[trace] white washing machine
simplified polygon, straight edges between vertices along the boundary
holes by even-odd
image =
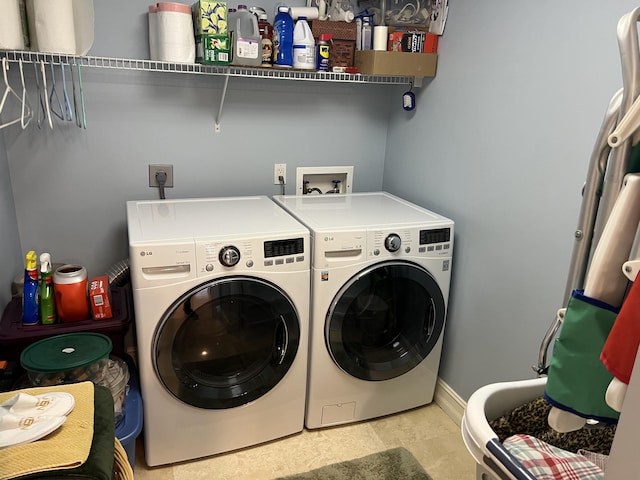
[[[311,281],[311,300],[309,370],[305,424],[308,429],[364,420],[398,412],[430,403],[433,399],[438,374],[449,289],[454,233],[453,221],[384,192],[328,195],[278,196],[273,199],[311,229],[313,253]]]
[[[133,290],[141,390],[144,403],[144,442],[147,463],[152,466],[202,457],[253,445],[303,431],[308,342],[310,247],[308,230],[266,196],[256,197],[216,198],[127,202],[131,278]]]

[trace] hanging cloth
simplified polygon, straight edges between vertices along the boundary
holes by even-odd
[[[629,293],[622,306],[601,353],[601,360],[611,374],[624,383],[629,384],[634,363],[640,342],[640,281],[634,281]]]
[[[584,296],[582,291],[574,291],[568,304],[561,331],[554,345],[553,354],[549,369],[547,383],[544,395],[546,400],[553,406],[585,418],[589,418],[608,423],[616,423],[620,414],[607,405],[604,394],[613,377],[600,360],[600,354],[617,316],[618,309],[600,301]]]

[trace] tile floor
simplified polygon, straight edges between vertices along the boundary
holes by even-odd
[[[370,421],[317,430],[306,430],[301,433],[261,445],[229,453],[168,466],[151,468],[147,467],[144,459],[142,435],[138,438],[136,457],[135,480],[210,480],[270,480],[280,476],[307,471],[325,465],[359,457],[387,449],[401,446],[407,448],[424,467],[434,480],[475,480],[475,462],[464,446],[459,427],[433,402],[424,407]]]

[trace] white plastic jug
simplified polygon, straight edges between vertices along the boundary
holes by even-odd
[[[247,9],[247,5],[238,5],[237,11],[229,13],[228,25],[229,31],[233,32],[233,44],[234,50],[232,64],[242,66],[260,66],[262,62],[262,53],[261,36],[259,30],[257,17]]]
[[[311,30],[304,16],[300,16],[296,22],[294,30],[293,49],[293,68],[309,70],[315,70],[316,66],[315,57],[315,41]]]

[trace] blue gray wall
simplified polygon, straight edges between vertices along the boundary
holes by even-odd
[[[622,85],[616,30],[619,17],[640,5],[630,0],[611,1],[513,2],[458,0],[450,2],[449,17],[440,47],[437,77],[420,94],[413,117],[391,110],[383,188],[452,217],[457,225],[450,307],[440,376],[465,399],[478,387],[496,381],[532,378],[540,343],[562,302],[587,166],[609,99]]]
[[[165,190],[168,198],[265,194],[279,194],[279,187],[273,185],[274,163],[287,163],[287,193],[295,193],[296,167],[319,165],[354,165],[354,189],[373,190],[381,189],[389,109],[388,91],[398,86],[384,86],[230,78],[219,133],[213,131],[222,93],[223,77],[83,68],[87,130],[57,120],[52,131],[32,126],[23,132],[18,127],[4,131],[22,249],[50,250],[54,262],[79,262],[87,266],[90,275],[103,273],[110,265],[128,255],[125,212],[126,200],[157,198],[159,191],[148,187],[148,163],[174,164],[174,188]],[[96,39],[90,55],[132,58],[147,56],[147,2],[122,0],[115,2],[96,2]],[[33,85],[33,70],[27,67],[27,83]],[[13,80],[19,82],[18,68],[12,68]]]
[[[0,308],[4,308],[5,304],[9,301],[11,294],[10,285],[14,278],[24,267],[21,257],[22,256],[17,226],[16,214],[9,173],[5,144],[2,134],[0,136],[0,252],[2,252],[3,259],[0,265]]]
[[[21,269],[23,253],[30,248],[51,250],[55,261],[81,261],[95,274],[127,255],[125,200],[155,198],[158,192],[147,187],[148,163],[174,163],[176,187],[167,191],[169,197],[277,194],[279,189],[271,184],[274,162],[287,162],[289,190],[292,194],[296,165],[355,165],[354,191],[385,189],[453,218],[457,225],[453,283],[441,375],[464,399],[484,383],[531,377],[540,341],[561,303],[587,162],[608,101],[622,83],[615,32],[618,18],[638,5],[631,1],[512,2],[452,0],[445,35],[441,40],[437,78],[417,91],[417,111],[408,114],[399,108],[403,87],[231,79],[222,119],[222,132],[212,133],[221,90],[221,78],[85,69],[88,130],[57,124],[55,131],[4,129],[5,146],[0,143],[0,244],[7,257],[0,271],[0,280],[4,285]],[[138,58],[146,54],[145,2],[119,0],[115,2],[96,2],[96,41],[91,55]],[[14,199],[8,194],[10,172]]]

